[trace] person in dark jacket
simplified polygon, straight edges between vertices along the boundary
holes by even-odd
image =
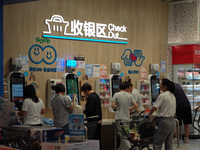
[[[94,135],[91,136],[94,136],[90,138],[95,139],[100,140],[100,146],[101,144],[101,128],[102,116],[101,101],[99,95],[92,90],[92,86],[88,83],[84,83],[81,88],[81,90],[85,95],[87,98],[87,102],[85,108],[85,110],[83,112],[86,116],[88,123],[92,122],[96,122],[98,123],[95,132],[93,131],[91,132],[94,132]],[[88,128],[88,135],[90,135],[90,128]],[[87,137],[89,138],[91,137]]]
[[[174,95],[176,99],[176,116],[179,121],[179,125],[181,126],[183,121],[184,126],[185,136],[184,141],[185,143],[189,143],[189,125],[192,124],[192,120],[191,107],[190,103],[183,89],[180,84],[176,83],[175,84],[175,90]],[[177,139],[177,132],[175,132],[175,136]],[[175,142],[177,141],[176,139]]]

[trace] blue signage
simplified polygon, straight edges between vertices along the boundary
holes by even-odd
[[[79,72],[78,70],[77,75],[80,76],[81,74],[80,70]]]
[[[134,62],[135,66],[140,67],[142,65],[145,58],[145,56],[143,56],[143,54],[141,50],[134,50],[134,54],[131,49],[126,49],[121,57],[121,58],[124,62],[125,66],[132,66]]]
[[[44,48],[41,46],[37,44],[36,44],[32,46],[29,51],[29,58],[33,63],[38,64],[39,64],[44,61],[44,63],[48,64],[48,65],[52,64],[56,61],[57,55],[57,53],[54,47],[49,45],[45,46]]]
[[[75,60],[67,60],[66,66],[69,67],[77,67],[77,64]]]
[[[29,67],[29,71],[38,72],[43,72],[41,71],[48,72],[57,72],[57,68],[41,68],[33,67]]]
[[[128,74],[139,74],[139,71],[137,70],[128,70]]]
[[[124,75],[123,71],[122,73],[121,71],[120,76],[123,77]]]
[[[26,77],[28,76],[28,72],[26,70],[24,73],[25,78]]]

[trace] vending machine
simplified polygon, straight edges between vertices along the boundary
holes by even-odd
[[[159,89],[160,82],[159,77],[156,75],[150,74],[148,77],[148,79],[150,83],[150,87],[149,88],[150,94],[149,95],[151,104],[152,106],[155,102],[160,93],[160,87]]]
[[[25,82],[25,78],[23,74],[24,73],[22,73],[18,71],[12,71],[14,72],[10,72],[7,78],[8,82],[8,99],[10,102],[14,102],[15,104],[16,110],[19,110],[19,112],[22,108],[22,106],[24,98],[24,92]]]

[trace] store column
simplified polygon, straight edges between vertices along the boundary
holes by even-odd
[[[3,0],[1,0],[0,3],[0,96],[3,97]]]

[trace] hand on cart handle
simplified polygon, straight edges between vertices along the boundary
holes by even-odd
[[[132,113],[133,108],[132,110],[132,107],[129,108],[130,115],[131,115],[137,111],[133,111]]]
[[[147,119],[151,119],[151,121],[157,121],[158,117],[157,116],[147,115],[150,117]]]
[[[137,112],[140,117],[143,113],[144,115],[145,110],[141,111],[139,111]]]
[[[150,121],[156,121],[158,117],[156,116],[148,115],[144,115],[144,118],[149,120]]]

